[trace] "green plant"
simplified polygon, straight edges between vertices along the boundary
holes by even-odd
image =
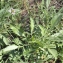
[[[23,16],[20,16],[20,6],[18,9],[17,6],[22,5],[22,2],[19,0],[17,4],[16,1],[17,2],[16,0],[13,1],[11,0],[6,1],[9,3],[6,5],[5,6],[5,7],[1,7],[1,6],[3,6],[4,5],[1,5],[0,16],[0,27],[1,25],[0,32],[0,47],[1,45],[0,50],[1,48],[0,53],[0,57],[1,63],[5,62],[6,63],[16,63],[14,62],[21,63],[19,62],[24,63],[32,63],[36,62],[36,63],[40,62],[41,63],[45,61],[49,61],[49,59],[54,58],[55,60],[59,57],[57,56],[61,56],[62,57],[59,59],[63,59],[62,54],[63,56],[63,49],[62,51],[63,45],[63,31],[62,26],[63,28],[61,21],[63,17],[63,8],[61,8],[57,13],[55,7],[53,6],[49,7],[50,1],[50,0],[45,1],[43,0],[40,4],[40,5],[37,4],[38,13],[35,13],[35,11],[32,11],[30,14],[30,10],[26,10],[28,11],[28,15],[29,15],[31,16],[27,16],[26,18],[28,17],[29,19],[29,23],[27,23],[28,21],[25,19],[19,19]],[[28,26],[29,24],[29,29],[27,29],[28,27],[26,27],[27,24]],[[15,6],[13,5],[14,3],[15,5]],[[21,22],[24,21],[24,23]],[[23,27],[24,25],[25,27],[25,28]],[[12,2],[13,4],[10,3]],[[10,7],[12,6],[13,8]],[[33,12],[34,14],[31,13]],[[5,4],[7,3],[3,3]],[[26,25],[24,24],[26,23]],[[18,4],[19,3],[21,4]],[[13,9],[14,8],[16,9]]]

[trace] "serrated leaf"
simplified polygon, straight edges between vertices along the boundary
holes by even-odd
[[[22,44],[20,40],[18,39],[20,38],[15,38],[13,41],[14,43],[18,45],[21,44]]]
[[[46,32],[47,32],[45,28],[43,26],[39,25],[39,27],[41,31],[42,36],[45,36]]]
[[[30,21],[31,33],[31,35],[34,29],[34,22],[33,18],[30,17]]]
[[[10,27],[14,33],[18,35],[19,36],[20,36],[20,32],[19,29],[12,25],[10,25]]]

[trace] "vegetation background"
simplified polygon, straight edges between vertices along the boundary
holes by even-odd
[[[0,63],[63,63],[63,0],[0,0]]]

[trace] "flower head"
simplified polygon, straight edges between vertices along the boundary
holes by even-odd
[[[15,15],[16,11],[15,9],[11,8],[8,10],[11,14]]]

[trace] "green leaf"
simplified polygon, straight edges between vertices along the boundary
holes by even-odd
[[[61,22],[62,14],[60,13],[56,14],[51,20],[51,29],[53,29],[58,23],[59,25],[60,20]]]
[[[10,27],[14,33],[18,35],[19,36],[20,36],[20,32],[18,28],[12,25],[10,25]]]
[[[63,6],[60,10],[59,8],[59,13],[63,13]]]
[[[3,35],[1,33],[0,35],[0,39],[2,39]]]
[[[0,51],[0,61],[2,58],[2,51]]]
[[[58,37],[62,37],[63,35],[63,30],[61,30],[57,33],[53,34],[50,36],[51,38]]]
[[[57,51],[54,49],[52,49],[48,48],[48,50],[55,58],[56,59],[57,59],[57,55],[58,55]]]
[[[48,48],[56,48],[56,45],[54,44],[50,44],[49,43]]]
[[[2,56],[0,56],[0,60],[2,60]]]
[[[0,56],[3,52],[3,54],[9,53],[9,52],[19,48],[22,48],[24,46],[18,46],[14,44],[12,45],[10,45],[5,48],[4,47],[1,51],[0,49]]]
[[[13,50],[17,49],[18,47],[18,46],[14,44],[9,46],[8,46],[2,50],[3,54],[4,54]]]
[[[50,1],[52,0],[46,0],[46,4],[47,10],[50,4]]]
[[[49,39],[51,41],[63,42],[63,30],[61,30],[57,33],[53,34],[46,39]]]
[[[39,25],[39,27],[41,31],[42,36],[45,36],[46,32],[47,32],[45,28],[43,26]]]
[[[2,56],[1,55],[4,54],[8,53],[9,52],[18,48],[20,48],[16,45],[14,44],[9,46],[8,46],[5,48],[1,50],[0,49],[0,59],[2,59]]]
[[[6,45],[10,45],[9,44],[10,39],[5,37],[3,37],[3,40]]]
[[[2,19],[3,14],[5,10],[6,9],[1,9],[0,12],[0,16]]]
[[[4,0],[1,0],[1,6],[4,5]]]
[[[16,45],[20,45],[21,44],[22,46],[21,40],[20,42],[19,38],[15,38],[13,41]]]
[[[43,0],[42,0],[42,4],[43,6],[45,1]]]
[[[30,21],[31,33],[31,35],[34,29],[34,21],[30,16]]]

